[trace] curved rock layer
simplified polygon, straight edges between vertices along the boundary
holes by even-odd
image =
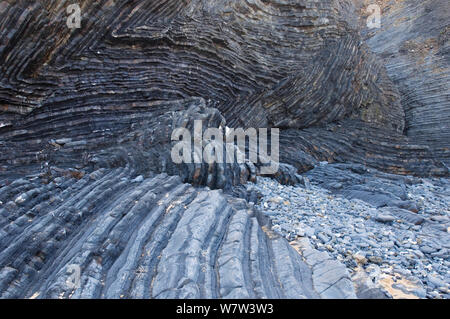
[[[403,1],[383,1],[382,10],[382,29],[369,29],[363,27],[363,34],[367,44],[383,61],[390,77],[398,88],[401,95],[401,102],[406,116],[405,134],[416,142],[429,145],[432,151],[449,165],[450,161],[448,153],[450,141],[450,27],[449,19],[450,13],[449,1],[441,0],[434,0],[418,1],[407,0]],[[359,1],[364,5],[372,1]]]
[[[360,121],[362,126],[371,125],[379,128],[379,135],[401,135],[406,125],[399,93],[388,77],[381,62],[370,53],[359,37],[355,9],[352,1],[216,1],[196,0],[181,2],[173,0],[159,1],[116,2],[105,1],[81,1],[82,25],[80,29],[69,29],[66,24],[68,1],[35,2],[31,4],[27,1],[3,1],[0,8],[2,27],[0,97],[1,107],[0,120],[5,132],[21,130],[23,121],[30,125],[51,127],[47,134],[40,135],[30,130],[37,140],[60,134],[73,125],[91,120],[96,122],[82,133],[91,138],[101,131],[112,138],[122,128],[112,125],[121,112],[127,112],[131,123],[142,108],[150,114],[160,112],[155,105],[167,101],[174,102],[193,97],[204,97],[207,107],[218,108],[231,127],[253,127],[274,126],[282,128],[308,128],[350,118]],[[369,145],[380,157],[375,164],[377,168],[398,173],[429,174],[424,165],[415,164],[419,169],[396,168],[382,152],[387,147],[394,153],[401,138],[392,139],[386,138],[381,146],[376,139]],[[39,119],[49,119],[65,114],[67,122],[62,126],[38,123]],[[413,152],[408,139],[402,139],[400,148],[408,148],[413,158],[422,156]],[[308,148],[308,153],[315,153],[314,148],[327,146],[304,143],[299,148]],[[442,149],[429,158],[448,158],[448,149]],[[43,150],[27,150],[31,156],[38,157]],[[372,139],[362,130],[362,140]],[[440,140],[441,147],[447,140],[445,134]],[[401,152],[394,156],[408,161]],[[351,134],[344,133],[344,139],[352,139]],[[348,158],[353,156],[349,153],[342,156]],[[290,153],[286,157],[298,156]],[[327,132],[319,129],[321,135]],[[15,161],[8,152],[9,159]]]
[[[282,238],[268,230],[270,226],[263,219],[245,200],[229,197],[219,190],[215,191],[183,184],[178,177],[170,177],[164,174],[147,179],[130,180],[131,167],[112,170],[101,169],[81,178],[61,176],[48,184],[42,183],[39,178],[30,177],[19,179],[0,189],[0,200],[4,204],[0,210],[0,298],[245,298],[350,298],[356,295],[345,266],[333,260],[325,253],[303,246],[301,255]],[[79,287],[69,286],[78,282],[71,279],[74,267],[78,267],[80,276]]]
[[[361,164],[394,174],[424,176],[448,176],[449,172],[448,167],[441,161],[437,160],[432,148],[419,143],[414,143],[406,136],[390,131],[367,125],[360,121],[348,120],[338,123],[330,124],[322,128],[313,127],[302,130],[296,130],[290,129],[280,132],[280,161],[293,165],[300,172],[309,171],[321,161],[332,163],[336,162],[347,163],[352,162]],[[450,155],[448,150],[441,154]]]

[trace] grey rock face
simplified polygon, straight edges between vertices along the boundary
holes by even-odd
[[[449,176],[448,167],[441,161],[450,158],[447,148],[448,131],[445,127],[446,105],[446,59],[440,59],[443,69],[435,75],[430,69],[436,59],[428,61],[424,78],[432,80],[431,90],[420,84],[415,76],[411,85],[407,80],[401,82],[403,93],[397,89],[395,76],[396,64],[377,55],[377,38],[364,44],[364,31],[358,23],[358,1],[303,1],[300,5],[279,0],[259,1],[199,0],[176,4],[174,0],[137,1],[124,4],[102,1],[85,1],[82,28],[73,30],[66,25],[66,2],[44,5],[40,2],[2,2],[0,16],[5,25],[0,53],[3,62],[0,77],[0,139],[0,160],[27,172],[33,162],[45,163],[52,152],[60,147],[67,162],[73,156],[64,149],[79,151],[77,165],[88,160],[91,147],[115,144],[121,135],[131,132],[165,113],[187,108],[186,100],[203,99],[207,108],[216,109],[221,116],[212,116],[213,122],[222,116],[230,127],[277,127],[281,128],[281,162],[292,165],[301,172],[309,169],[319,162],[358,162],[392,173],[425,176]],[[427,2],[420,13],[420,21],[438,16],[443,2]],[[163,121],[151,131],[156,135],[168,133],[167,122]],[[383,37],[399,34],[413,21],[407,20],[400,30],[387,30]],[[435,50],[446,54],[446,38],[444,33]],[[400,75],[409,78],[412,69],[402,63]],[[410,137],[404,136],[405,118]],[[414,30],[414,35],[423,30],[420,23]],[[434,141],[431,149],[426,141],[429,136]],[[429,112],[427,103],[432,103],[434,112]],[[439,130],[447,131],[438,141]],[[397,50],[401,43],[394,37]],[[413,102],[404,104],[410,95]],[[409,0],[405,6],[419,1]],[[437,124],[440,113],[443,121]],[[436,36],[437,29],[429,32]],[[133,152],[127,148],[124,153]]]
[[[445,0],[425,1],[412,0],[383,2],[383,29],[368,32],[359,13],[368,1],[286,0],[191,0],[83,1],[81,29],[67,28],[66,1],[0,1],[0,298],[349,298],[387,295],[378,285],[385,278],[396,293],[431,298],[448,297],[449,239],[449,97],[448,5]],[[262,176],[260,163],[177,164],[171,159],[172,133],[177,127],[192,130],[196,120],[203,120],[203,128],[280,128],[280,170],[269,180]],[[366,276],[354,279],[359,266]]]
[[[259,190],[260,198],[257,205],[272,222],[272,229],[289,240],[295,247],[304,245],[315,249],[315,253],[299,248],[308,264],[313,268],[313,282],[318,282],[322,289],[331,281],[337,282],[342,275],[347,271],[346,279],[341,282],[341,294],[351,282],[358,298],[445,298],[445,292],[441,292],[439,286],[445,291],[450,279],[448,272],[448,246],[450,242],[448,214],[450,202],[448,191],[448,180],[444,179],[431,180],[391,175],[357,165],[329,164],[319,166],[306,174],[311,184],[307,188],[303,185],[282,185],[271,179],[259,178],[257,184],[250,187],[253,191]],[[399,201],[410,201],[410,206],[417,208],[416,212],[397,207]],[[315,265],[322,267],[327,275],[322,277],[320,272],[314,273]],[[364,196],[359,196],[353,189],[364,189]],[[332,297],[335,287],[330,290],[317,290],[322,292],[329,291]],[[385,199],[382,203],[372,199],[381,197]],[[335,183],[340,183],[342,187],[335,189]],[[442,216],[445,218],[432,218],[435,216]]]

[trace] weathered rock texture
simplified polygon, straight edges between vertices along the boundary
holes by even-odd
[[[449,158],[448,154],[450,138],[450,61],[449,57],[450,49],[450,9],[448,1],[443,0],[407,1],[378,1],[382,6],[382,29],[369,29],[363,27],[363,35],[368,45],[382,60],[386,66],[387,73],[399,90],[402,106],[405,112],[405,133],[411,140],[428,145],[435,156],[444,159],[449,166]],[[369,1],[360,1],[362,5],[366,5]]]
[[[79,179],[61,176],[48,184],[42,184],[38,178],[22,178],[0,189],[0,199],[4,204],[0,210],[0,298],[34,297],[47,298],[283,298],[347,298],[356,296],[344,266],[334,261],[332,269],[309,266],[287,241],[271,232],[263,217],[244,200],[230,197],[219,190],[213,191],[181,183],[178,177],[162,175],[140,181],[129,179],[131,168],[127,167],[112,170],[100,169]],[[71,274],[70,265],[78,265],[81,269],[80,288],[73,288],[66,283]],[[308,255],[316,252],[310,249]]]
[[[263,0],[241,1],[229,0],[79,1],[82,13],[81,29],[68,29],[66,7],[73,1],[0,1],[0,247],[0,297],[355,297],[347,275],[335,261],[327,269],[315,264],[313,252],[306,246],[296,252],[284,240],[265,233],[257,212],[247,202],[210,189],[224,189],[228,195],[240,193],[236,186],[255,179],[259,168],[253,164],[199,165],[176,165],[170,161],[171,131],[178,126],[191,128],[193,120],[202,119],[210,127],[281,127],[281,171],[274,177],[285,183],[301,183],[301,174],[321,161],[361,163],[390,173],[429,176],[448,176],[449,143],[448,118],[448,28],[443,28],[445,1],[405,1],[389,10],[384,28],[374,34],[360,34],[359,1],[342,0]],[[68,264],[82,266],[82,289],[69,290],[65,284]],[[433,35],[428,51],[409,52],[420,33]],[[424,31],[420,24],[411,28],[412,5],[419,7],[417,21],[439,18]],[[401,31],[390,25],[400,18]],[[392,38],[391,46],[385,43],[385,37]],[[419,59],[423,67],[416,71]]]

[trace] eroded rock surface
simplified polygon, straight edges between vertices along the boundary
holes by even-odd
[[[449,65],[450,33],[450,9],[446,0],[408,1],[382,1],[382,29],[368,29],[363,25],[362,30],[365,41],[374,52],[383,60],[388,74],[400,92],[402,106],[405,112],[405,134],[416,142],[427,144],[434,153],[445,160],[449,166],[449,159],[447,154],[450,137],[450,69]],[[371,1],[360,1],[359,5],[361,9]]]
[[[253,298],[340,298],[355,297],[354,289],[323,279],[316,279],[316,270],[311,268],[286,240],[272,232],[265,218],[244,200],[231,197],[218,190],[213,191],[207,188],[197,188],[182,183],[179,177],[160,174],[152,178],[130,179],[130,167],[111,170],[99,169],[78,179],[61,176],[46,185],[39,178],[25,177],[1,188],[0,239],[0,289],[2,298]],[[70,286],[72,269],[79,266],[81,279],[79,288]],[[346,272],[338,275],[349,279]]]
[[[297,166],[308,167],[312,160],[364,162],[391,173],[423,175],[449,173],[440,161],[449,158],[446,133],[430,147],[423,138],[436,136],[424,130],[419,144],[415,134],[402,135],[412,113],[401,103],[405,98],[390,79],[383,60],[371,52],[361,37],[357,4],[350,0],[342,1],[216,1],[200,0],[180,2],[174,0],[142,1],[124,3],[105,1],[82,1],[82,27],[70,30],[66,25],[68,1],[50,2],[3,1],[1,5],[2,28],[0,54],[2,61],[0,120],[3,132],[20,131],[15,137],[25,139],[28,133],[42,140],[63,132],[78,130],[76,126],[85,123],[88,127],[79,129],[79,134],[100,139],[112,138],[126,123],[116,124],[117,118],[126,114],[129,125],[139,123],[140,112],[154,113],[160,104],[196,97],[204,98],[207,107],[219,109],[230,127],[274,127],[295,129],[294,133],[287,132],[287,138],[298,145],[283,144],[281,151],[288,164],[298,160]],[[424,99],[435,90],[439,99],[425,107],[434,109],[431,116],[412,116],[416,119],[430,119],[427,125],[435,132],[446,122],[439,110],[445,109],[445,87],[419,94]],[[340,138],[333,144],[327,124],[343,121],[343,129],[334,128],[331,134]],[[429,2],[427,8],[437,13],[445,5]],[[412,133],[421,123],[410,119],[406,128]],[[64,127],[50,124],[54,117],[64,117]],[[313,137],[325,138],[309,141],[310,133],[298,130],[313,127]],[[43,117],[52,128],[44,131]],[[432,83],[446,83],[445,75]],[[30,156],[37,155],[38,150],[29,150]],[[441,124],[434,125],[435,118],[441,118]],[[441,47],[447,45],[443,34]],[[305,152],[299,159],[298,149]]]

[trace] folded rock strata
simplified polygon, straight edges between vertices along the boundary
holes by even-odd
[[[261,0],[243,1],[227,0],[81,1],[81,28],[68,28],[66,7],[73,1],[7,1],[0,2],[0,297],[80,298],[87,297],[124,298],[211,297],[269,298],[356,297],[348,276],[339,263],[315,252],[305,243],[296,251],[286,241],[270,232],[261,215],[249,203],[258,199],[239,186],[258,176],[258,165],[232,163],[228,165],[175,165],[170,159],[172,129],[179,127],[192,128],[192,121],[202,119],[207,127],[280,127],[280,170],[274,178],[285,184],[307,183],[300,175],[323,162],[353,162],[393,174],[424,176],[447,176],[450,153],[448,146],[448,27],[445,23],[445,1],[404,1],[388,7],[385,28],[368,33],[358,12],[366,3],[352,0]],[[82,289],[70,289],[66,284],[70,265],[80,266]],[[399,203],[397,213],[408,219]],[[417,7],[420,19],[410,18]],[[425,50],[416,42],[428,42]],[[434,22],[422,28],[431,17]],[[324,261],[318,266],[314,258]]]
[[[94,112],[101,120],[83,134],[88,135],[108,128],[107,124],[116,114],[107,119],[104,110],[123,110],[133,117],[139,107],[151,113],[156,103],[200,97],[206,101],[206,107],[218,108],[230,127],[260,127],[271,126],[296,129],[316,127],[319,135],[328,135],[323,127],[337,121],[355,119],[360,127],[376,127],[379,135],[387,137],[383,142],[362,130],[358,134],[362,144],[371,139],[371,149],[378,154],[373,164],[377,168],[401,174],[425,174],[441,169],[439,163],[414,164],[415,169],[401,161],[411,158],[400,152],[396,155],[400,160],[392,164],[390,156],[383,153],[386,148],[395,153],[397,148],[409,148],[410,139],[402,138],[405,127],[415,143],[431,147],[429,158],[447,161],[450,152],[445,145],[448,140],[445,132],[439,143],[425,143],[427,136],[436,141],[437,135],[429,129],[413,134],[426,118],[435,133],[444,124],[434,124],[445,109],[445,88],[439,89],[431,116],[421,116],[419,110],[405,105],[405,98],[391,80],[382,60],[371,52],[359,34],[358,3],[347,1],[213,1],[200,0],[183,2],[173,0],[127,3],[105,1],[82,1],[82,28],[70,30],[66,25],[68,1],[42,3],[21,1],[15,2],[3,1],[1,5],[2,29],[0,96],[1,106],[0,121],[3,128],[16,127],[25,117],[30,124],[34,116],[45,117],[60,114],[83,121]],[[299,147],[318,157],[313,148],[323,145],[303,142]],[[444,33],[435,48],[445,53],[446,39]],[[407,153],[414,158],[425,152],[420,148],[410,148]],[[443,4],[427,4],[429,11],[438,12]],[[416,93],[424,99],[438,88],[421,92]],[[352,139],[353,133],[343,130],[342,140]],[[442,76],[432,83],[445,83],[445,67]],[[295,157],[294,151],[286,147],[282,152]],[[343,157],[352,157],[345,148]],[[78,123],[69,121],[65,128]],[[353,160],[361,163],[360,157]]]

